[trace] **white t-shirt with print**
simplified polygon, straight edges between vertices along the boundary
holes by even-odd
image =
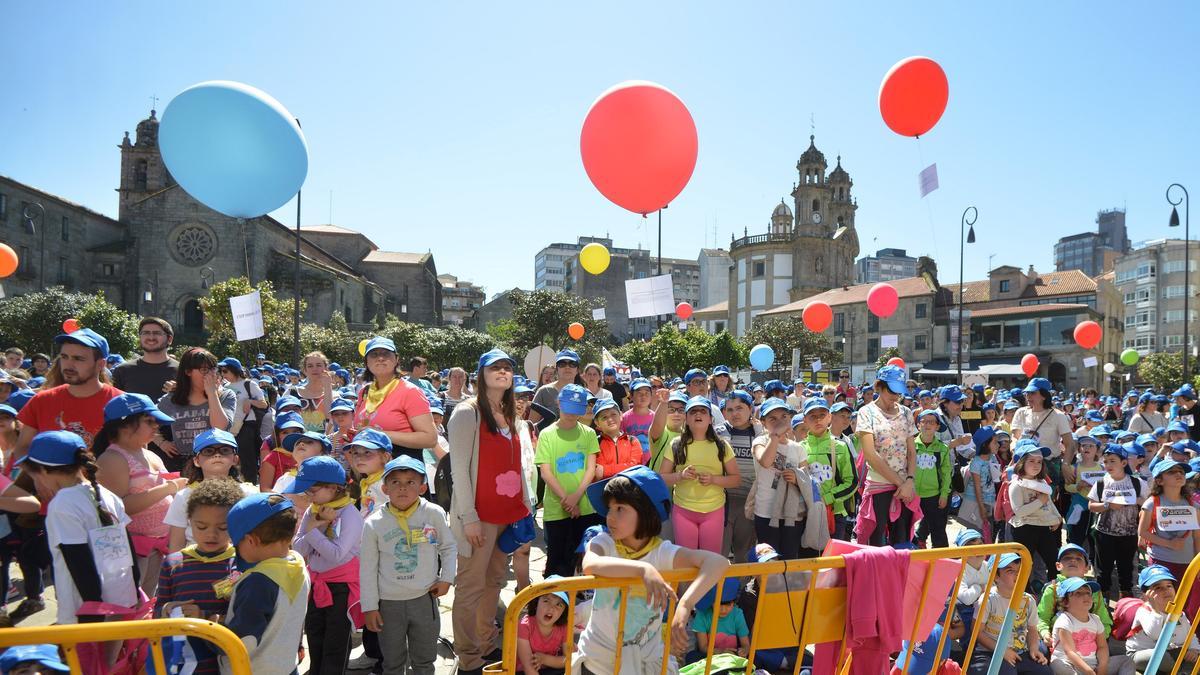
[[[1165,626],[1166,620],[1166,614],[1156,612],[1148,605],[1137,608],[1130,630],[1140,628],[1126,641],[1126,652],[1131,654],[1137,651],[1154,648]],[[1185,615],[1180,615],[1179,621],[1169,643],[1169,648],[1179,648],[1184,642],[1190,629],[1190,623]],[[1187,649],[1200,650],[1200,642],[1194,635]]]
[[[755,477],[755,503],[754,510],[756,517],[771,518],[774,497],[776,493],[775,485],[776,477],[780,481],[785,480],[776,473],[788,467],[795,468],[806,459],[804,446],[794,441],[789,440],[778,446],[774,463],[771,468],[765,468],[756,460],[754,461]],[[753,447],[769,444],[770,440],[770,435],[764,435],[757,438],[753,443]]]
[[[1094,668],[1098,665],[1097,647],[1102,644],[1107,650],[1107,639],[1104,633],[1104,628],[1099,618],[1094,614],[1089,614],[1086,622],[1080,621],[1066,612],[1060,612],[1053,625],[1054,649],[1052,655],[1053,660],[1069,663],[1069,659],[1058,637],[1060,630],[1066,630],[1072,637],[1076,651],[1088,665]]]
[[[1041,445],[1051,450],[1051,458],[1059,458],[1063,452],[1062,435],[1071,434],[1073,429],[1068,416],[1055,408],[1047,411],[1034,412],[1030,407],[1026,406],[1017,410],[1010,426],[1016,437],[1016,430],[1021,430],[1020,439],[1034,439]]]
[[[101,527],[94,490],[91,484],[85,483],[60,490],[49,503],[45,521],[48,544],[52,554],[57,602],[57,624],[78,624],[76,613],[82,602],[60,549],[61,545],[89,544],[89,532]],[[122,500],[102,486],[99,489],[102,504],[105,510],[114,517],[114,525],[127,526],[131,521],[124,508]],[[136,598],[132,566],[122,573],[107,575],[99,564],[101,587],[111,590],[113,586],[129,584],[129,595]]]
[[[898,405],[896,414],[886,414],[878,407],[876,402],[870,402],[858,411],[856,430],[861,434],[870,432],[873,436],[875,450],[888,464],[890,468],[902,477],[907,477],[907,442],[916,435],[916,429],[913,423],[911,411],[903,405]],[[878,483],[891,483],[886,478],[877,472],[868,463],[867,480]]]

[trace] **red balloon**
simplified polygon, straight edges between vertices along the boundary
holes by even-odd
[[[882,117],[889,128],[899,135],[913,137],[924,134],[934,127],[944,112],[948,101],[948,83],[945,73],[938,63],[926,57],[914,56],[903,60],[894,65],[883,78],[879,92],[879,106]]]
[[[1032,354],[1025,354],[1021,360],[1021,368],[1027,377],[1032,378],[1038,371],[1040,363],[1036,355]]]
[[[619,206],[644,215],[667,206],[686,186],[695,168],[698,142],[695,124],[686,106],[674,93],[658,84],[642,81],[626,81],[604,92],[592,105],[584,121],[580,141],[581,156],[587,176],[605,197]]]
[[[82,326],[78,320],[73,318],[69,318],[63,322],[62,327],[64,333],[72,333],[79,330]]]
[[[0,277],[7,277],[14,273],[19,266],[19,262],[17,254],[11,247],[6,244],[0,243]]]
[[[826,302],[816,301],[806,305],[802,312],[802,319],[805,326],[809,331],[819,333],[824,331],[830,326],[833,317],[831,308]]]
[[[867,305],[869,310],[878,317],[884,318],[890,316],[895,312],[898,306],[898,294],[894,287],[886,283],[878,283],[869,290],[867,298]]]
[[[1096,321],[1087,320],[1078,324],[1074,330],[1074,339],[1079,346],[1084,349],[1093,349],[1100,343],[1102,336],[1102,328]]]
[[[694,311],[692,305],[687,302],[680,302],[676,308],[676,313],[679,318],[686,321],[692,317]]]
[[[904,361],[899,357],[893,357],[886,362],[886,365],[895,366],[902,369],[906,369],[906,365]]]

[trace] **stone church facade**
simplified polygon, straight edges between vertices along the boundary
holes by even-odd
[[[198,302],[211,284],[236,276],[248,276],[253,284],[268,279],[279,294],[288,298],[293,294],[297,232],[269,216],[243,220],[225,216],[201,204],[178,186],[164,165],[158,147],[158,120],[154,111],[137,125],[134,139],[127,132],[121,143],[118,216],[116,220],[10,179],[0,177],[0,238],[19,250],[23,268],[4,282],[5,293],[13,295],[55,285],[87,292],[102,291],[109,300],[135,314],[162,316],[172,322],[183,339],[203,335],[203,315]],[[335,312],[343,315],[352,328],[365,329],[386,312],[415,323],[441,325],[441,288],[432,254],[383,251],[360,232],[331,225],[301,227],[300,292],[307,305],[303,321],[325,324]]]
[[[836,167],[826,174],[827,163],[822,152],[815,147],[815,137],[810,136],[810,145],[802,154],[797,164],[798,180],[791,193],[793,207],[783,200],[773,209],[766,233],[751,235],[746,229],[743,238],[731,240],[729,254],[732,261],[729,273],[728,327],[739,336],[744,335],[760,313],[836,287],[854,284],[854,261],[860,250],[855,224],[856,203],[851,193],[853,183],[838,157]]]

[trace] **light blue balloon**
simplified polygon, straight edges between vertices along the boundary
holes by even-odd
[[[749,357],[750,362],[753,368],[758,371],[766,371],[773,365],[775,358],[775,354],[773,350],[769,345],[764,344],[760,344],[755,346],[750,350]]]
[[[192,86],[177,95],[164,110],[159,129],[159,145],[166,167],[181,187],[206,206],[231,217],[250,218],[266,214],[286,204],[302,187],[308,169],[308,151],[305,138],[293,116],[273,97],[251,86],[232,81],[209,81]]]

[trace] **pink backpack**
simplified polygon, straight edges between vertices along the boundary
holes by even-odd
[[[1138,598],[1126,597],[1119,600],[1112,614],[1112,626],[1111,635],[1113,639],[1125,641],[1140,629],[1132,629],[1136,611],[1144,605],[1144,601]]]

